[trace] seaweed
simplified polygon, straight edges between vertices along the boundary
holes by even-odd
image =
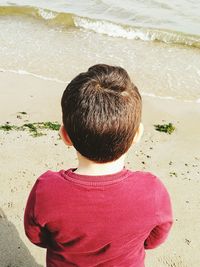
[[[26,123],[28,124],[24,124],[24,125],[20,127],[23,131],[25,129],[23,128],[28,128],[29,131],[33,137],[36,137],[44,135],[42,132],[38,132],[38,129],[35,125],[35,123]]]
[[[38,123],[38,125],[40,128],[47,129],[55,131],[58,131],[60,128],[60,124],[56,122],[41,122],[43,123]]]
[[[163,132],[168,134],[172,134],[174,132],[175,128],[175,126],[171,123],[167,123],[169,124],[160,124],[154,125],[156,131]]]
[[[13,130],[17,128],[17,126],[11,125],[7,122],[6,124],[2,125],[0,125],[0,130],[9,131]]]
[[[15,130],[20,131],[26,131],[28,130],[30,134],[34,137],[38,137],[46,134],[41,130],[45,130],[58,131],[60,127],[60,124],[57,122],[44,122],[26,123],[20,126],[12,125],[11,125],[7,122],[6,124],[2,125],[0,125],[0,130],[7,131]]]

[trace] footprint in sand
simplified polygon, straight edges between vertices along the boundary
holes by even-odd
[[[163,267],[165,266],[168,267],[188,267],[188,265],[186,265],[183,261],[183,259],[181,259],[181,256],[175,256],[172,258],[173,257],[168,257],[162,256],[164,257],[160,257],[158,260],[160,264],[161,263]]]

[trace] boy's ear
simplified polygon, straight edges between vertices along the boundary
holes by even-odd
[[[59,134],[64,143],[68,146],[73,146],[73,145],[69,137],[67,132],[64,127],[64,125],[61,125],[59,132]]]
[[[133,140],[133,144],[138,143],[140,140],[142,136],[144,131],[144,127],[142,123],[141,122],[137,131]]]

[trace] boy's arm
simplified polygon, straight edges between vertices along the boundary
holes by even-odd
[[[37,196],[37,189],[38,183],[39,181],[37,180],[35,184],[30,193],[26,206],[24,216],[24,227],[26,235],[31,242],[38,246],[45,248],[47,248],[47,244],[46,240],[47,236],[45,230],[45,228],[43,227],[38,223],[36,219],[35,212]]]
[[[163,243],[166,239],[168,235],[172,225],[173,221],[172,214],[172,210],[170,198],[168,193],[166,189],[162,183],[158,180],[158,182],[155,194],[156,215],[157,217],[157,225],[154,227],[145,241],[144,245],[145,249],[152,249],[158,246]]]

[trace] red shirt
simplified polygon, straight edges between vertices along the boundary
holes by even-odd
[[[172,215],[170,199],[166,189],[159,179],[150,173],[140,172],[134,172],[125,169],[113,175],[97,176],[88,176],[75,174],[72,169],[65,171],[55,172],[49,171],[40,176],[36,182],[30,194],[25,211],[24,223],[26,235],[35,244],[42,247],[47,248],[47,267],[66,267],[70,266],[87,267],[144,267],[145,249],[149,249],[154,248],[164,242],[172,225]]]

